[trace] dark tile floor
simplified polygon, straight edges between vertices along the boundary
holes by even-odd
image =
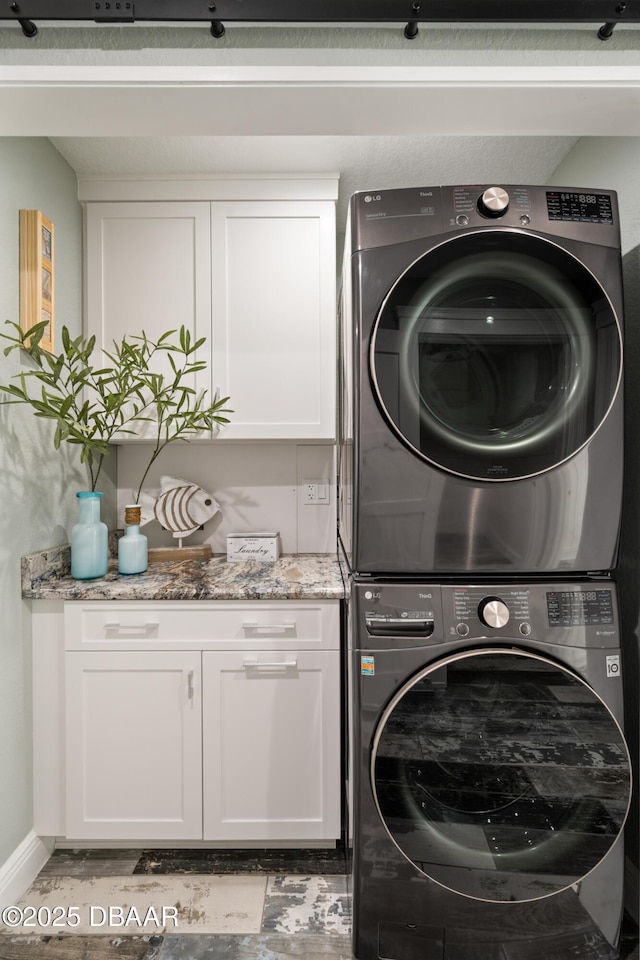
[[[87,903],[93,903],[105,889],[111,893],[110,903],[117,902],[117,889],[129,890],[142,883],[142,892],[156,886],[156,902],[177,902],[176,894],[186,907],[185,889],[191,882],[195,888],[209,886],[211,876],[222,877],[222,908],[212,922],[233,923],[234,917],[254,928],[253,933],[193,933],[183,927],[183,933],[142,936],[89,935],[25,936],[14,931],[0,933],[0,960],[303,960],[352,960],[350,933],[350,899],[347,892],[346,861],[344,850],[314,850],[233,851],[174,849],[164,850],[61,850],[55,851],[30,889],[38,902],[69,902],[81,886],[86,889]],[[254,906],[244,910],[225,903],[225,881],[231,889],[240,874],[251,884]],[[193,909],[188,918],[198,923],[198,909]],[[143,902],[139,890],[128,902]],[[261,897],[255,911],[255,884]],[[83,918],[88,911],[81,907]]]
[[[184,885],[201,880],[203,874],[221,876],[232,885],[237,875],[252,875],[245,882],[264,886],[264,894],[260,904],[259,922],[254,932],[166,933],[159,935],[86,935],[26,936],[11,932],[0,933],[0,960],[352,960],[350,935],[350,902],[347,890],[346,863],[343,850],[225,851],[176,849],[172,850],[56,850],[33,885],[44,892],[65,890],[64,884],[130,883],[159,884]],[[639,960],[637,927],[625,918],[620,956],[622,960]]]
[[[298,850],[200,850],[171,849],[159,851],[144,850],[133,872],[137,874],[181,874],[186,873],[209,874],[263,873],[272,874],[345,875],[347,871],[346,857],[343,849],[329,850],[322,849]]]

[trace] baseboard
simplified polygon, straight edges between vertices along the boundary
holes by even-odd
[[[53,838],[42,839],[32,830],[19,845],[0,868],[0,908],[14,904],[26,891],[49,858],[53,850]]]
[[[120,840],[102,840],[94,841],[83,839],[77,840],[61,837],[55,838],[55,850],[68,849],[152,849],[237,850],[254,849],[259,850],[302,849],[335,850],[339,840],[316,841],[312,840],[286,841],[250,841],[242,843],[237,841],[210,841],[194,840],[190,841],[160,840],[153,840],[149,839],[142,841]]]
[[[639,871],[631,862],[627,856],[625,863],[625,909],[635,922],[639,924],[640,881]]]

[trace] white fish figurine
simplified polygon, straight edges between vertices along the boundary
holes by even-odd
[[[140,497],[140,504],[142,508],[141,526],[155,519],[179,541],[193,533],[220,510],[218,502],[208,493],[196,484],[174,477],[162,476],[159,496],[155,498],[143,492]]]

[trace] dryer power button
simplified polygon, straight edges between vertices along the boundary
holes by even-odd
[[[484,599],[479,606],[479,615],[482,622],[487,626],[494,629],[498,629],[504,627],[508,623],[510,615],[508,607],[501,599],[494,597],[490,597]]]
[[[507,191],[500,187],[490,187],[484,191],[478,200],[477,206],[479,211],[483,216],[491,218],[497,218],[503,216],[506,212],[509,206],[510,199]]]

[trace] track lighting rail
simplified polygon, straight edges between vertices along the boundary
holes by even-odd
[[[595,24],[601,23],[597,36],[602,40],[608,39],[618,23],[640,23],[640,0],[519,0],[515,15],[513,0],[316,0],[315,4],[306,0],[172,0],[0,0],[0,21],[18,21],[26,37],[33,37],[39,32],[35,22],[84,21],[99,23],[208,23],[212,36],[218,39],[225,35],[225,23],[270,23],[288,26],[303,24],[404,24],[404,36],[409,40],[418,36],[419,24],[440,23]]]

